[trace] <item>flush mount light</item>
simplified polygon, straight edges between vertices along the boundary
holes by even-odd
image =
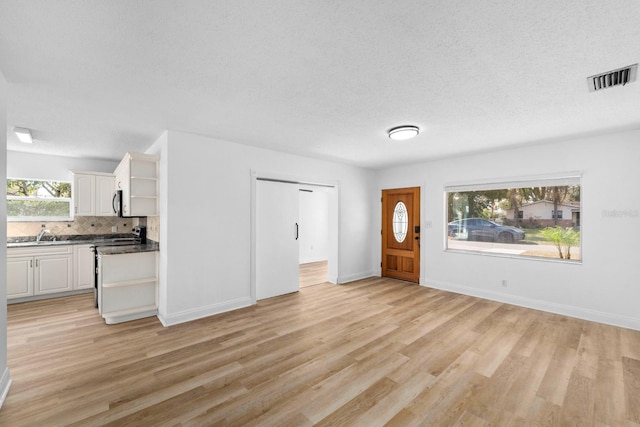
[[[389,138],[396,140],[404,140],[412,138],[419,134],[419,128],[415,126],[406,125],[404,126],[400,126],[392,128],[388,132]]]
[[[19,142],[32,144],[33,142],[32,136],[30,130],[26,128],[14,127],[14,132],[20,141]]]

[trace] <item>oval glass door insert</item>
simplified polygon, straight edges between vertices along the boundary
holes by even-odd
[[[395,205],[392,222],[394,235],[397,242],[401,243],[405,240],[407,233],[408,227],[408,223],[407,210],[405,205],[401,200]]]

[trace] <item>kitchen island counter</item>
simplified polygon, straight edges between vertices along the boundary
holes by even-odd
[[[126,254],[144,252],[150,252],[159,251],[159,244],[154,241],[147,241],[147,243],[143,244],[122,245],[116,246],[102,246],[96,245],[96,250],[99,255],[109,255]]]

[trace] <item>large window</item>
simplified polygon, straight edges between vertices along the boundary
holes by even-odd
[[[574,262],[582,260],[581,231],[581,188],[579,175],[559,178],[550,178],[501,183],[490,183],[467,185],[454,185],[445,187],[447,205],[446,250],[465,251],[484,254],[552,259]]]
[[[9,221],[62,221],[71,219],[71,184],[67,182],[21,179],[17,179],[7,178],[7,217]]]

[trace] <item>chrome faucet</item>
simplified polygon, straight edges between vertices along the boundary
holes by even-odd
[[[43,228],[38,234],[36,238],[36,242],[40,242],[44,234],[49,233],[50,233],[50,230],[46,229]]]

